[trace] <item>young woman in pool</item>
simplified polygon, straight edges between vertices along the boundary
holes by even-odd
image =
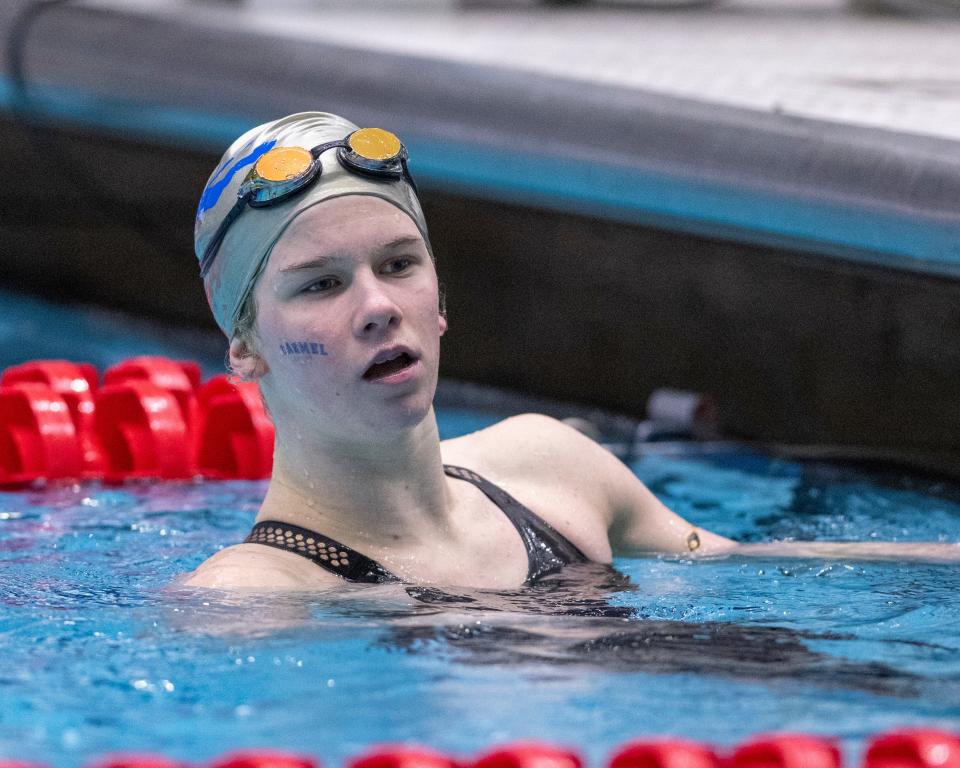
[[[447,327],[425,221],[406,164],[406,151],[394,135],[378,129],[361,129],[336,115],[314,112],[293,115],[252,129],[230,147],[202,193],[196,226],[196,249],[210,306],[229,340],[230,366],[238,376],[257,381],[276,428],[273,474],[255,525],[247,541],[214,554],[186,579],[188,586],[306,588],[345,583],[394,581],[483,588],[513,588],[575,561],[610,562],[613,553],[718,556],[728,553],[954,559],[960,554],[956,545],[781,543],[745,546],[695,526],[670,511],[612,454],[565,424],[540,415],[521,415],[465,437],[440,442],[432,404],[437,378],[441,337]]]

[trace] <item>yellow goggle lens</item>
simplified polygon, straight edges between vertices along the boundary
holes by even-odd
[[[391,159],[400,154],[402,145],[399,139],[391,132],[378,128],[365,128],[356,131],[349,137],[348,142],[351,150],[362,158],[369,160],[382,161]]]
[[[275,147],[267,152],[258,159],[255,166],[257,174],[263,179],[274,182],[291,180],[303,174],[311,165],[313,158],[309,150],[299,147]]]

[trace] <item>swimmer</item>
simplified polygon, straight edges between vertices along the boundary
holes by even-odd
[[[596,442],[553,418],[522,414],[472,434],[441,442],[432,404],[438,376],[440,341],[448,327],[426,224],[401,141],[386,130],[364,129],[328,112],[305,112],[261,125],[244,134],[229,148],[204,189],[196,220],[195,243],[208,302],[229,343],[229,366],[238,377],[257,382],[276,429],[273,475],[248,539],[216,553],[185,578],[185,585],[221,588],[327,589],[350,582],[415,584],[502,589],[528,584],[573,562],[611,563],[612,556],[660,554],[695,557],[746,555],[957,561],[960,554],[957,544],[786,542],[742,545],[687,522],[662,504],[623,463]]]

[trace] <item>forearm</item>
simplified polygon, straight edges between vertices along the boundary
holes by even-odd
[[[727,552],[731,555],[748,557],[834,559],[865,561],[899,561],[945,563],[960,562],[960,543],[926,542],[843,542],[818,541],[773,541],[769,542],[738,544]]]
[[[740,543],[703,529],[671,511],[624,466],[616,462],[620,466],[608,465],[603,475],[606,487],[611,488],[608,534],[613,553],[620,556],[674,555],[707,558],[735,557],[817,559],[867,561],[898,561],[944,563],[960,563],[960,542],[882,542],[776,541],[757,543]]]

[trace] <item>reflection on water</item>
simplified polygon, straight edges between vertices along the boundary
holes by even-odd
[[[322,603],[297,593],[254,597],[223,594],[207,615],[191,611],[189,621],[179,623],[180,629],[238,638],[267,637],[272,634],[306,629],[315,624],[318,607],[326,617],[336,616],[339,632],[351,624],[376,627],[371,647],[440,657],[456,664],[549,670],[590,670],[661,675],[690,674],[773,684],[793,679],[828,688],[858,690],[884,696],[915,696],[924,677],[879,661],[857,662],[809,646],[853,639],[848,633],[806,631],[774,626],[715,621],[688,622],[643,618],[634,607],[616,603],[624,594],[637,590],[628,577],[613,568],[596,564],[577,564],[528,586],[512,590],[453,590],[422,586],[356,586],[345,595],[332,591]],[[913,645],[949,651],[946,647],[911,640]],[[250,622],[251,598],[256,606],[256,622]]]
[[[509,739],[536,738],[580,745],[598,765],[615,745],[643,734],[671,734],[727,744],[756,732],[791,728],[845,738],[857,747],[868,734],[904,724],[960,727],[960,621],[956,608],[960,569],[920,564],[745,560],[618,559],[615,568],[579,564],[517,591],[460,590],[394,585],[356,585],[306,593],[223,593],[185,588],[171,580],[245,535],[265,490],[263,482],[61,487],[0,496],[0,742],[0,754],[75,768],[110,750],[153,750],[195,761],[238,746],[278,746],[315,753],[334,766],[375,741],[417,741],[461,753]],[[729,454],[644,458],[634,468],[668,503],[698,524],[739,539],[787,536],[960,540],[960,497],[948,489],[874,483],[861,473],[813,471],[789,462]]]
[[[411,652],[447,652],[459,662],[477,665],[511,665],[578,666],[609,671],[655,674],[691,673],[757,681],[802,680],[831,688],[850,688],[884,695],[907,696],[915,694],[918,677],[880,662],[858,663],[809,649],[806,641],[849,640],[853,635],[802,631],[772,626],[746,625],[730,622],[683,622],[639,618],[635,609],[610,602],[633,588],[628,578],[611,567],[588,564],[572,566],[529,587],[511,591],[459,591],[455,593],[409,586],[406,593],[429,605],[443,605],[459,613],[465,620],[450,624],[443,615],[434,615],[430,623],[391,622],[379,643]]]

